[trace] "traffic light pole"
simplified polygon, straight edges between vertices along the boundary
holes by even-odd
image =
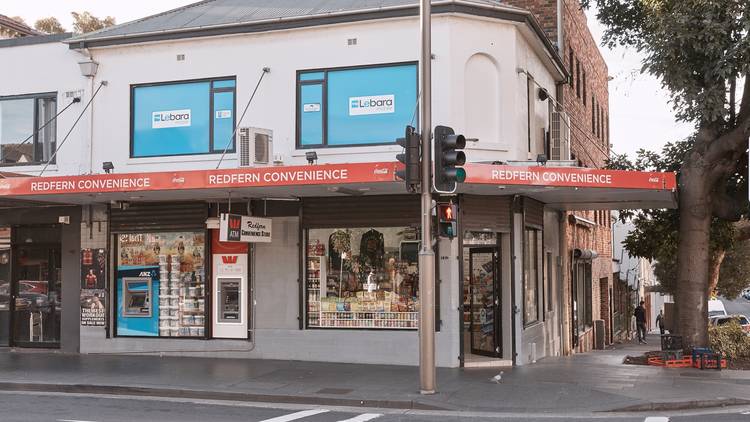
[[[432,204],[431,189],[432,185],[431,170],[431,54],[431,0],[420,0],[421,40],[420,74],[421,107],[420,126],[422,147],[421,190],[421,229],[422,245],[419,255],[419,290],[420,294],[419,335],[419,343],[420,388],[421,394],[434,394],[436,390],[435,345],[435,257],[432,245],[432,217],[431,212]]]

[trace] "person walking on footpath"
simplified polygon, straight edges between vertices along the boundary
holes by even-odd
[[[645,302],[641,301],[638,307],[635,308],[634,313],[636,320],[637,331],[638,339],[639,344],[647,344],[645,339],[646,335],[646,321],[645,310],[644,306]]]
[[[659,314],[657,317],[655,322],[660,331],[660,334],[663,335],[665,334],[665,324],[664,319],[663,310],[660,310]]]

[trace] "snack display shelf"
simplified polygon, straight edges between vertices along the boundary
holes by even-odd
[[[383,312],[361,311],[321,311],[320,314],[318,327],[323,328],[380,328],[403,329],[413,329],[418,327],[418,312]]]

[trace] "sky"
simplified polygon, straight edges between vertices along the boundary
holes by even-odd
[[[633,156],[638,149],[642,148],[659,151],[666,142],[683,140],[694,131],[691,125],[676,123],[672,109],[668,102],[669,98],[655,78],[640,72],[642,56],[638,53],[621,48],[611,50],[600,47],[609,68],[609,75],[614,78],[610,83],[610,135],[614,153],[626,153]],[[119,24],[194,2],[191,0],[130,0],[124,1],[110,0],[3,0],[0,6],[0,13],[9,16],[22,16],[30,26],[39,18],[54,16],[69,30],[72,26],[71,11],[88,11],[99,17],[114,16]],[[595,39],[600,41],[603,29],[596,20],[593,10],[588,12],[588,22]]]

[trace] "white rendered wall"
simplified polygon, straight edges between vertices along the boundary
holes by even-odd
[[[83,55],[69,49],[67,45],[59,42],[5,47],[0,47],[0,97],[44,93],[57,92],[57,111],[59,112],[73,100],[65,95],[70,90],[81,96],[81,102],[73,105],[60,115],[57,121],[57,143],[58,147],[78,116],[84,109],[85,104],[90,98],[90,80],[82,76],[77,63],[85,59]],[[89,169],[81,167],[82,156],[87,156],[90,120],[88,110],[75,127],[56,157],[56,163],[47,168],[44,175],[77,174],[82,173]],[[4,167],[5,171],[36,175],[41,171],[43,165],[15,165]]]

